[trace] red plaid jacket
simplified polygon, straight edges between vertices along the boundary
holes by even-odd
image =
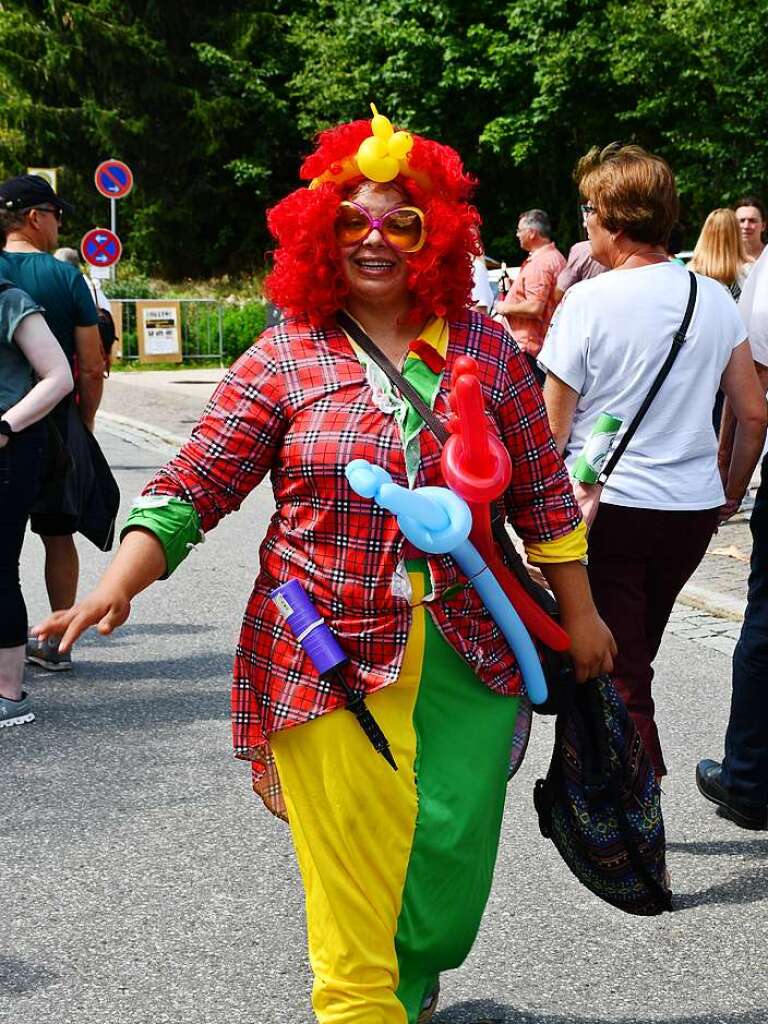
[[[342,331],[316,329],[294,319],[267,331],[228,371],[181,452],[155,476],[144,492],[178,496],[196,506],[204,532],[213,529],[224,515],[235,510],[269,471],[277,507],[260,550],[260,570],[247,605],[235,658],[232,703],[235,753],[261,761],[269,734],[307,721],[343,704],[342,696],[321,680],[267,596],[270,590],[292,577],[298,578],[350,657],[349,680],[370,693],[397,680],[412,617],[408,601],[393,594],[394,573],[404,554],[405,540],[391,515],[352,493],[343,473],[350,460],[363,457],[388,469],[394,480],[407,486],[402,443],[394,418],[377,410],[360,364]],[[581,521],[565,469],[550,433],[540,391],[511,337],[485,316],[470,313],[451,323],[447,361],[434,411],[448,419],[447,391],[453,359],[466,352],[477,359],[490,419],[512,456],[513,474],[507,509],[516,532],[525,539],[543,541],[566,535]],[[434,598],[427,605],[439,630],[490,689],[509,695],[520,692],[521,679],[515,658],[472,589],[449,556],[428,556]],[[442,485],[439,444],[425,427],[421,433],[421,463],[416,485]]]

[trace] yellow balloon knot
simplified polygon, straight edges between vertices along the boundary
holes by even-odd
[[[378,112],[375,105],[371,102],[371,108],[373,115],[371,122],[371,136],[361,142],[355,159],[360,172],[369,179],[381,183],[392,181],[405,170],[408,155],[413,145],[413,139],[409,132],[395,131],[389,119]]]

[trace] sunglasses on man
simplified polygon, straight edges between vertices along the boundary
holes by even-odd
[[[61,226],[63,222],[63,211],[58,208],[46,206],[34,206],[28,208],[23,212],[29,212],[33,210],[40,212],[49,213],[56,217],[58,225]]]

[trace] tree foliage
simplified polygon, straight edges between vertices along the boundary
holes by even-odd
[[[571,168],[587,147],[617,139],[637,141],[667,157],[678,176],[690,238],[707,210],[763,185],[768,154],[768,70],[761,57],[768,41],[768,0],[517,0],[513,3],[443,0],[246,0],[236,5],[96,0],[0,1],[0,174],[17,173],[28,164],[61,166],[63,191],[78,202],[78,230],[105,218],[105,203],[92,188],[93,167],[107,155],[125,159],[136,171],[137,189],[118,209],[126,250],[139,265],[174,276],[260,268],[269,245],[264,225],[264,209],[297,184],[296,169],[317,130],[340,120],[366,115],[372,98],[395,122],[455,145],[480,183],[478,193],[487,251],[514,259],[516,214],[531,206],[544,207],[553,215],[563,246],[573,240],[579,227]]]

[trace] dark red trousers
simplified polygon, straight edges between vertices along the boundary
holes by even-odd
[[[601,503],[589,536],[589,579],[597,610],[614,635],[618,648],[614,669],[616,686],[634,720],[657,774],[667,774],[654,717],[654,704],[651,689],[654,674],[652,665],[677,596],[702,559],[717,523],[717,508],[700,511],[669,511],[638,509]]]

